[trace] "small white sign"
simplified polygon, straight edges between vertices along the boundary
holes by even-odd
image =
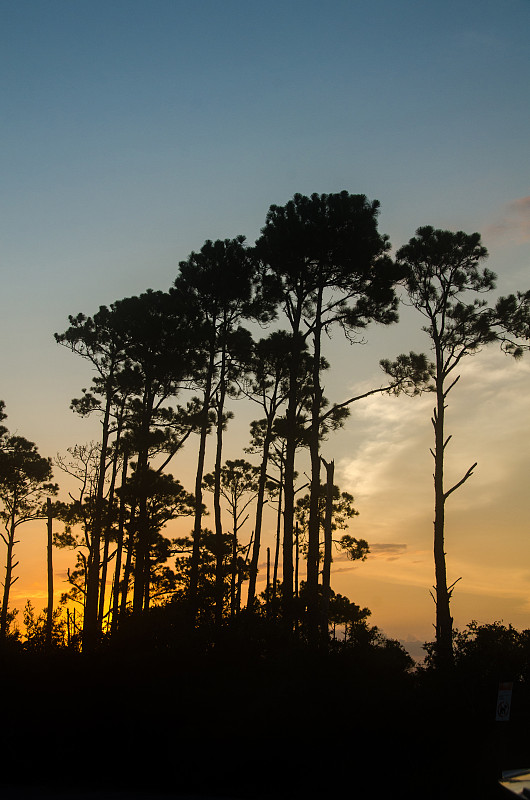
[[[505,683],[500,683],[498,692],[496,714],[496,721],[509,721],[512,695],[513,684],[510,681]]]

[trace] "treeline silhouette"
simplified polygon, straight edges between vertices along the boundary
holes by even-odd
[[[498,674],[474,675],[476,706],[468,695],[474,646],[496,650],[488,662],[521,681],[521,707],[527,708],[528,636],[498,624],[454,632],[445,567],[444,510],[448,497],[471,477],[475,464],[449,489],[442,480],[446,449],[445,408],[462,360],[492,342],[519,358],[529,344],[530,292],[520,292],[489,304],[479,296],[495,288],[495,275],[479,265],[487,254],[478,235],[423,228],[391,258],[388,238],[377,231],[378,202],[344,192],[295,197],[284,206],[271,206],[259,239],[250,247],[243,236],[206,243],[179,265],[174,284],[166,291],[148,291],[69,318],[69,327],[54,338],[88,363],[93,381],[70,405],[77,414],[100,418],[101,440],[73,447],[54,462],[40,456],[34,443],[0,428],[0,513],[5,524],[6,566],[0,628],[10,680],[54,687],[40,696],[42,718],[49,720],[51,697],[73,691],[73,673],[87,683],[81,702],[90,708],[80,740],[83,746],[103,746],[103,732],[115,726],[106,705],[118,708],[116,722],[127,734],[113,734],[112,764],[134,757],[138,782],[149,783],[149,764],[160,761],[157,772],[171,764],[185,790],[257,795],[278,781],[280,792],[329,786],[329,769],[337,780],[356,763],[353,785],[371,787],[380,753],[396,774],[414,759],[409,786],[392,784],[392,796],[412,796],[443,762],[439,796],[470,776],[441,751],[455,713],[460,729],[484,744],[478,761],[487,771],[487,792],[500,761],[485,698]],[[344,532],[356,513],[353,497],[334,483],[334,461],[323,458],[322,443],[344,424],[352,404],[376,393],[415,394],[433,392],[435,515],[436,637],[420,670],[401,646],[368,624],[370,612],[332,590],[331,567],[335,547],[355,560],[367,557],[370,543]],[[421,314],[434,358],[412,352],[381,361],[385,383],[357,396],[328,401],[323,384],[330,365],[322,353],[323,338],[339,332],[358,344],[370,323],[396,324],[399,290]],[[8,601],[16,578],[16,535],[21,524],[33,519],[47,519],[50,545],[71,549],[76,557],[60,607],[54,610],[50,564],[48,609],[38,615],[29,602],[24,613],[25,636],[22,642]],[[231,417],[230,400],[244,396],[257,406],[246,453],[234,461],[223,458]],[[170,470],[183,447],[196,464],[193,491],[184,488]],[[190,536],[170,539],[165,526],[181,516],[190,519]],[[57,500],[52,466],[69,476],[69,500]],[[206,492],[213,498],[212,526],[206,527]],[[275,545],[264,552],[263,533],[273,528]],[[259,764],[260,754],[273,747],[273,765]],[[207,440],[215,451],[211,471],[207,471]],[[266,563],[263,592],[258,591],[259,566]],[[310,464],[307,478],[297,470],[301,457]],[[175,704],[164,713],[160,710],[170,696]],[[68,759],[76,759],[72,745],[65,744]],[[293,760],[305,766],[293,776]],[[427,728],[435,744],[425,744]]]
[[[350,645],[311,648],[263,620],[249,627],[240,619],[223,627],[215,646],[198,632],[187,641],[177,620],[162,606],[143,614],[135,630],[123,629],[101,649],[83,654],[68,648],[2,653],[5,721],[0,736],[5,766],[0,785],[5,797],[10,785],[22,783],[40,795],[79,792],[126,792],[125,796],[223,796],[235,798],[308,797],[347,792],[355,797],[390,796],[401,798],[502,798],[497,782],[503,769],[528,766],[527,729],[530,707],[530,636],[500,624],[475,627],[457,636],[451,679],[442,679],[440,671],[429,666],[410,670],[410,660],[397,643],[359,639]],[[495,722],[498,680],[515,680],[510,722]]]

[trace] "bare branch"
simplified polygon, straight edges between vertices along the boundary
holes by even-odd
[[[238,521],[236,525],[236,531],[239,532],[239,531],[243,526],[248,519],[249,517],[248,513],[240,523],[239,520],[239,514],[238,517]]]
[[[369,391],[360,395],[352,397],[345,401],[341,403],[335,404],[330,408],[330,410],[320,417],[320,422],[322,422],[334,413],[338,409],[345,407],[358,400],[371,396],[375,394],[387,392],[391,388],[390,384],[389,386],[382,387],[375,389]]]
[[[478,462],[475,462],[468,470],[462,479],[455,484],[451,489],[444,493],[444,501],[457,489],[472,476],[474,470]]]
[[[459,374],[444,392],[443,396],[445,400],[446,397],[450,391],[460,379],[460,375]]]

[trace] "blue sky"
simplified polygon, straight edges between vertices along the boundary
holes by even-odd
[[[529,0],[430,2],[408,0],[243,2],[239,1],[97,0],[4,0],[0,12],[0,57],[2,168],[0,336],[1,397],[6,401],[10,427],[36,442],[49,455],[87,437],[85,423],[71,417],[69,402],[89,380],[84,365],[54,343],[52,332],[66,329],[68,314],[93,313],[100,305],[151,288],[169,288],[181,259],[210,239],[243,235],[254,241],[271,203],[284,204],[293,194],[347,190],[381,201],[380,228],[398,248],[422,225],[482,231],[502,293],[530,286],[529,55],[530,4]],[[342,343],[333,344],[331,386],[340,394],[345,371],[350,384],[371,380],[388,348],[421,349],[420,321],[406,322],[386,339],[380,332],[352,369]]]

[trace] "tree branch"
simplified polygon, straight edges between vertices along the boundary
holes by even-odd
[[[457,489],[465,482],[470,478],[473,473],[473,471],[477,465],[478,462],[475,462],[468,470],[461,480],[456,483],[451,489],[444,493],[444,501]]]
[[[447,591],[449,595],[450,598],[452,595],[453,590],[457,582],[458,583],[461,579],[462,581],[462,577],[458,577],[448,588]]]
[[[443,396],[444,398],[445,399],[450,391],[460,379],[460,375],[459,374],[444,392]]]
[[[341,403],[335,404],[330,408],[330,410],[320,417],[320,422],[322,422],[334,413],[338,409],[345,407],[358,400],[371,396],[375,394],[390,391],[388,390],[392,388],[392,384],[387,386],[378,388],[379,389],[374,389],[360,395],[351,398]]]

